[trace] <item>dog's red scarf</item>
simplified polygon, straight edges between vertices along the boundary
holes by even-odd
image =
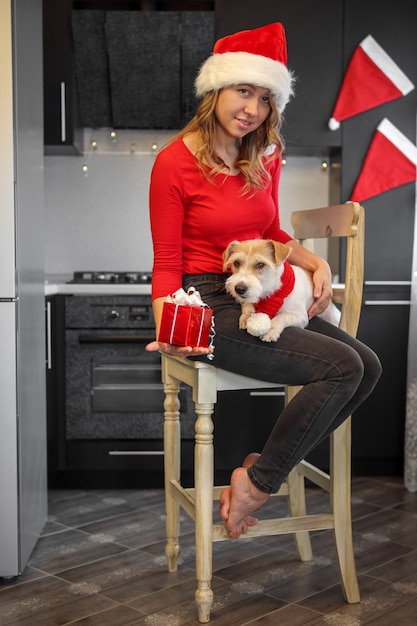
[[[284,270],[281,279],[282,280],[281,287],[267,298],[261,300],[255,304],[256,313],[265,313],[272,319],[282,306],[285,298],[290,294],[293,289],[295,280],[294,270],[288,261],[284,261]]]

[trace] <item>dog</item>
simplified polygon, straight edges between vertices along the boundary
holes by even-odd
[[[287,259],[291,251],[289,246],[270,240],[254,239],[243,241],[232,241],[223,253],[224,271],[232,271],[225,283],[226,290],[241,304],[242,312],[239,321],[239,329],[245,329],[252,335],[259,337],[265,342],[277,341],[284,329],[289,326],[304,328],[308,325],[308,311],[314,300],[312,274],[297,266],[290,265]],[[332,301],[320,317],[338,327],[340,319],[340,312]]]

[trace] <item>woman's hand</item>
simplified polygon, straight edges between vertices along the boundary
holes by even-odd
[[[321,314],[327,307],[332,299],[333,293],[331,281],[331,271],[328,263],[321,259],[317,268],[313,273],[312,280],[313,278],[313,293],[314,301],[308,312],[309,319]]]
[[[178,346],[156,341],[154,341],[146,345],[146,351],[152,352],[155,351],[159,351],[165,354],[172,356],[177,356],[181,357],[194,356],[209,354],[213,353],[213,347],[204,347]]]
[[[292,249],[288,259],[290,263],[297,265],[312,273],[314,301],[308,312],[309,319],[321,314],[328,307],[333,295],[331,270],[329,264],[323,259],[302,246],[296,240],[292,240],[285,243]]]

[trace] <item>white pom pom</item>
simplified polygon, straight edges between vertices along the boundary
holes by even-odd
[[[329,119],[328,126],[331,131],[332,130],[337,130],[340,126],[340,122],[339,122],[333,117]]]
[[[260,337],[267,333],[270,329],[271,325],[271,321],[268,315],[264,313],[254,313],[248,318],[247,323],[247,332],[253,336]]]

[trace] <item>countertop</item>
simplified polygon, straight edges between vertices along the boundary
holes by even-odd
[[[84,284],[66,283],[72,277],[57,276],[59,277],[49,277],[45,282],[45,296],[50,296],[58,294],[75,295],[151,295],[151,284]],[[336,301],[341,298],[343,291],[344,285],[336,282],[333,286],[334,296]]]
[[[60,276],[49,276],[45,281],[45,296],[51,296],[59,294],[72,295],[150,295],[151,291],[151,284],[101,284],[97,283],[91,284],[79,284],[66,282],[72,277]]]

